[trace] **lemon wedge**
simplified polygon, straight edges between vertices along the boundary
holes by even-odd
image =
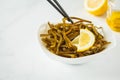
[[[85,3],[84,5],[86,10],[90,13],[94,15],[99,16],[103,14],[107,11],[108,4],[108,0],[85,0],[84,4]]]
[[[81,52],[86,50],[93,46],[93,45],[95,42],[95,38],[94,34],[90,31],[86,29],[80,29],[80,35],[78,36],[73,40],[72,39],[72,44],[76,46],[77,48],[77,52]]]

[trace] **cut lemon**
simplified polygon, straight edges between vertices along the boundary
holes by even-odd
[[[77,48],[77,52],[81,52],[86,50],[93,46],[94,42],[95,42],[95,38],[94,34],[90,31],[86,29],[80,29],[80,35],[75,38],[72,42],[72,44],[76,46]]]
[[[105,13],[107,9],[108,5],[108,0],[85,0],[84,4],[85,2],[85,9],[90,13],[94,15],[99,16]]]

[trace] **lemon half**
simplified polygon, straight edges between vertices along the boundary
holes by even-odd
[[[99,16],[103,14],[107,11],[108,4],[108,0],[85,0],[84,4],[85,3],[84,5],[86,10],[90,13],[94,15]]]
[[[95,38],[94,34],[90,31],[86,29],[80,29],[80,35],[75,38],[72,42],[72,44],[76,46],[77,48],[77,52],[81,52],[86,50],[93,46],[93,45],[95,42]]]

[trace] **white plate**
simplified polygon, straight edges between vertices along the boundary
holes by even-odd
[[[47,32],[48,28],[48,27],[47,23],[41,25],[38,31],[38,35],[37,33],[39,41],[41,48],[46,55],[47,53],[47,56],[55,60],[66,63],[71,64],[81,64],[89,61],[100,56],[101,55],[108,53],[109,53],[110,50],[114,47],[115,47],[116,43],[115,39],[110,30],[105,27],[104,27],[100,24],[104,24],[102,22],[98,21],[94,21],[92,22],[96,25],[99,25],[103,27],[104,35],[106,40],[112,43],[108,45],[106,49],[100,52],[93,55],[85,56],[86,57],[72,58],[67,58],[56,55],[52,53],[46,48],[41,40],[40,35],[42,33],[43,33]],[[106,26],[105,23],[104,26]]]

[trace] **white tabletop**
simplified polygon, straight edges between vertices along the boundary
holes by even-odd
[[[45,55],[41,49],[38,41],[37,34],[39,26],[45,22],[49,21],[53,22],[62,18],[62,17],[51,5],[50,6],[46,0],[22,0],[18,2],[14,0],[8,1],[10,0],[2,0],[0,4],[1,4],[1,8],[0,9],[3,10],[0,14],[1,17],[0,22],[1,20],[0,27],[0,80],[120,80],[120,49],[120,33],[114,33],[116,32],[111,33],[115,36],[116,44],[116,46],[105,54],[105,55],[99,57],[93,61],[80,65],[70,65],[61,63],[57,61],[55,61],[49,58]],[[91,15],[84,10],[83,4],[83,0],[59,0],[59,1],[68,13],[68,14],[72,16],[76,16],[86,18],[93,19],[93,18],[101,21],[105,24],[105,15],[100,17],[96,17],[92,15]],[[86,16],[80,16],[84,14]]]

